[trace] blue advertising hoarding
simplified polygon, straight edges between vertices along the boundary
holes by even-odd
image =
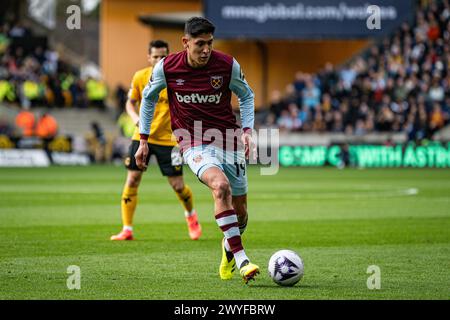
[[[332,39],[365,38],[382,36],[386,35],[406,21],[412,21],[414,14],[414,0],[376,0],[372,1],[350,0],[341,1],[325,0],[268,0],[264,1],[252,0],[204,0],[204,15],[217,26],[215,37],[219,38],[278,39]]]

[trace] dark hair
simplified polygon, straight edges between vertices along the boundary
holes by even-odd
[[[202,34],[210,34],[208,33],[214,34],[215,28],[215,26],[208,19],[201,17],[191,17],[185,24],[185,34],[194,37],[196,37]]]
[[[162,40],[154,40],[149,43],[149,47],[148,50],[149,54],[151,53],[151,49],[154,48],[166,48],[169,53],[169,47],[168,43]]]

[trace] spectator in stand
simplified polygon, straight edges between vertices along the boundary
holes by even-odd
[[[311,118],[311,112],[308,106],[304,105],[301,109],[298,116],[302,124],[304,124],[303,130],[309,130],[309,125]]]
[[[126,105],[128,92],[120,83],[116,88],[115,94],[117,109],[117,119],[121,116],[123,111],[124,111],[124,106]]]
[[[325,93],[322,95],[322,99],[321,110],[325,112],[326,112],[330,111],[333,107],[333,102],[330,95],[331,94]]]
[[[86,88],[83,81],[79,77],[79,71],[75,70],[60,59],[58,52],[52,50],[39,45],[29,51],[20,46],[10,45],[14,43],[13,38],[24,38],[33,36],[26,24],[18,23],[10,26],[9,24],[0,24],[0,76],[1,86],[0,90],[3,92],[7,86],[7,92],[14,92],[8,95],[6,101],[12,103],[18,103],[23,107],[29,107],[35,105],[44,105],[61,107],[68,106],[87,107]],[[101,102],[97,97],[94,104],[104,106],[104,98]],[[98,93],[102,90],[106,91],[103,82],[96,91]],[[106,99],[106,94],[101,96]]]
[[[432,0],[419,3],[414,24],[404,23],[391,36],[372,46],[365,52],[336,69],[329,63],[315,75],[309,75],[299,71],[295,73],[294,81],[281,99],[288,103],[296,101],[301,106],[308,106],[313,113],[308,116],[305,109],[300,109],[301,128],[305,131],[316,131],[323,127],[316,124],[323,120],[327,131],[360,134],[377,131],[391,131],[407,133],[410,140],[418,140],[429,138],[444,125],[448,123],[447,116],[450,111],[450,50],[450,0]],[[289,112],[283,112],[276,122],[285,128],[290,119]],[[319,89],[319,94],[312,94],[312,87]],[[314,112],[321,112],[317,119]],[[300,97],[294,95],[293,88]]]
[[[435,41],[440,37],[440,29],[438,24],[433,14],[429,13],[432,15],[429,15],[430,21],[429,27],[427,33],[427,35],[428,39],[434,42]]]
[[[9,45],[10,41],[7,34],[6,26],[0,25],[0,54],[4,54]]]
[[[106,137],[103,130],[100,125],[96,122],[92,122],[91,125],[92,133],[88,139],[89,141],[91,151],[91,155],[93,159],[96,163],[103,163],[109,160],[109,156],[110,150],[108,150],[107,141]]]
[[[270,114],[267,114],[264,124],[264,127],[270,129],[276,129],[278,127],[276,123],[276,119],[277,119],[273,113],[268,113]]]
[[[289,130],[294,131],[298,131],[301,129],[302,125],[302,123],[299,117],[298,106],[296,103],[290,103],[288,107],[289,112],[291,120],[290,126]]]
[[[288,110],[284,110],[282,111],[282,115],[279,120],[278,124],[280,128],[280,130],[285,131],[296,131],[300,129],[302,125],[301,121],[298,116],[298,107],[295,103],[291,103],[288,107]]]
[[[281,116],[278,119],[277,124],[280,130],[280,131],[284,132],[289,131],[289,129],[291,126],[291,118],[288,110],[284,110],[281,112]]]
[[[303,102],[303,106],[306,106],[313,113],[311,114],[315,114],[316,109],[320,105],[320,101],[321,93],[319,88],[315,85],[311,76],[306,77],[306,85],[303,91],[303,96],[302,94]]]
[[[387,104],[383,104],[385,105],[382,105],[380,110],[377,116],[377,129],[380,131],[391,131],[394,120],[394,113],[392,112]]]
[[[72,83],[71,91],[73,92],[74,102],[74,106],[80,108],[80,109],[84,109],[88,107],[88,101],[86,91],[85,83],[83,80],[79,79],[73,84]]]
[[[427,137],[428,127],[428,122],[427,115],[425,109],[424,103],[420,102],[417,106],[415,104],[412,108],[411,112],[408,116],[408,127],[407,131],[408,135],[408,139],[412,141],[419,141]]]
[[[123,136],[127,138],[132,138],[136,125],[133,120],[128,114],[126,111],[123,111],[121,115],[119,117],[117,121],[117,125],[119,126],[120,131],[122,135]]]
[[[274,118],[278,118],[281,116],[281,112],[286,109],[286,106],[282,98],[281,92],[279,90],[275,90],[272,92],[270,106],[269,111],[276,117]]]
[[[297,105],[301,105],[301,98],[295,88],[294,84],[290,84],[286,86],[285,91],[283,102],[286,106],[290,104],[291,103],[296,103]]]
[[[11,83],[11,82],[6,79],[1,79],[0,77],[0,102],[6,101],[11,102],[15,101],[16,97],[16,93],[15,92],[14,87]]]
[[[445,101],[443,105],[443,111],[448,115],[450,115],[450,91],[449,93],[446,97]]]
[[[34,136],[35,132],[35,128],[36,122],[34,114],[32,112],[25,108],[20,111],[17,115],[15,119],[15,123],[17,127],[21,130],[21,136],[24,137],[29,137]]]
[[[89,78],[86,83],[87,95],[89,102],[100,109],[100,110],[104,110],[106,109],[105,100],[107,96],[107,88],[106,84],[103,80],[91,78]]]
[[[445,124],[448,123],[449,117],[448,119],[448,114],[444,113],[440,104],[435,102],[433,105],[433,110],[430,116],[429,123],[430,137],[432,137],[433,136],[435,132],[444,127]]]
[[[5,135],[9,137],[14,135],[15,131],[13,126],[10,123],[8,119],[5,114],[0,113],[0,135]]]
[[[432,84],[428,91],[428,98],[433,102],[437,102],[442,103],[444,100],[445,96],[445,92],[443,86],[440,85],[439,81],[439,77],[434,77],[432,81]]]
[[[330,93],[333,87],[335,87],[339,79],[338,80],[338,75],[335,71],[333,64],[329,62],[328,61],[325,65],[323,70],[319,72],[319,77],[321,85],[322,83],[322,88],[324,93]]]
[[[336,110],[333,113],[332,123],[331,126],[331,132],[336,132],[336,133],[345,131],[344,130],[344,125],[343,121],[342,114],[340,111]]]
[[[316,132],[324,132],[326,129],[326,124],[324,120],[322,110],[318,109],[316,113],[315,112],[314,120],[312,124],[312,130]]]
[[[10,30],[8,35],[12,38],[23,38],[32,35],[32,33],[29,27],[24,24],[26,23],[21,22],[19,22],[13,26]]]
[[[340,77],[343,82],[345,89],[350,90],[351,87],[356,77],[357,73],[356,74],[356,69],[354,64],[351,64],[347,65],[342,69],[340,73]]]
[[[298,94],[301,94],[303,90],[305,87],[305,76],[307,75],[300,71],[299,71],[295,73],[294,87]]]
[[[356,123],[356,128],[355,126],[354,134],[357,136],[362,136],[366,134],[367,132],[363,120],[359,119],[358,119]]]
[[[46,140],[49,140],[57,136],[58,130],[58,125],[57,121],[53,116],[46,112],[41,115],[36,125],[36,136]]]

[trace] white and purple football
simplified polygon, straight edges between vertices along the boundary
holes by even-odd
[[[304,267],[303,262],[299,255],[295,252],[291,250],[281,250],[274,253],[271,257],[269,261],[268,267],[269,275],[273,280],[276,284],[283,286],[292,286],[299,282],[303,276],[304,272]]]

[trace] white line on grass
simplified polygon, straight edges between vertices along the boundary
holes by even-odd
[[[282,194],[264,193],[260,193],[260,192],[252,194],[251,198],[256,200],[257,199],[282,199],[286,200],[311,199],[328,199],[333,198],[337,199],[342,198],[361,199],[366,198],[393,197],[414,196],[418,194],[419,190],[416,188],[406,188],[408,189],[387,190],[372,192],[361,192],[357,193],[353,192],[347,192],[338,193],[340,192],[302,193],[286,193]]]

